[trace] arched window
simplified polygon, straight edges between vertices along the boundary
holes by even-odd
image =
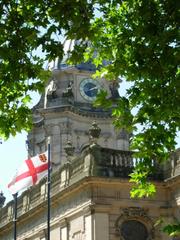
[[[121,236],[122,236],[124,240],[147,240],[148,238],[148,233],[147,229],[145,225],[139,221],[135,220],[127,220],[123,222],[120,227]]]

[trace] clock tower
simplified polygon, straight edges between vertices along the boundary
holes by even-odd
[[[122,150],[128,150],[129,146],[129,135],[123,130],[118,131],[113,128],[112,121],[111,112],[103,109],[94,107],[93,102],[101,89],[107,91],[109,99],[119,97],[118,90],[119,85],[118,81],[107,81],[103,78],[99,79],[93,79],[92,76],[96,69],[92,63],[82,63],[74,66],[66,65],[67,54],[61,62],[57,59],[49,64],[49,67],[52,72],[52,76],[47,85],[45,91],[37,105],[33,108],[34,124],[34,128],[28,136],[29,150],[29,155],[32,156],[38,153],[46,150],[47,142],[47,137],[51,135],[52,147],[52,158],[54,163],[58,165],[64,162],[66,154],[64,148],[68,140],[70,140],[75,148],[75,153],[79,154],[86,145],[89,144],[89,138],[88,131],[89,127],[93,121],[96,121],[101,128],[101,134],[99,140],[99,144],[103,147]],[[67,41],[64,47],[68,50],[72,45],[72,41]]]
[[[46,240],[49,232],[51,240],[159,240],[166,240],[170,239],[160,230],[164,225],[177,223],[180,218],[180,193],[179,189],[180,181],[180,149],[173,153],[170,160],[163,166],[152,160],[152,165],[155,170],[152,175],[148,176],[148,181],[153,182],[156,188],[156,193],[153,197],[131,198],[130,191],[133,186],[129,179],[129,174],[133,171],[136,164],[141,163],[141,159],[136,159],[129,150],[129,135],[123,130],[116,131],[112,124],[111,112],[103,109],[94,107],[93,103],[100,89],[106,90],[109,98],[118,98],[117,82],[108,82],[102,79],[93,80],[92,75],[96,68],[90,63],[84,63],[73,66],[66,65],[66,61],[59,62],[58,59],[50,64],[52,75],[39,102],[33,109],[33,120],[34,126],[28,137],[28,143],[29,155],[33,156],[46,150],[47,140],[51,136],[51,155],[52,169],[50,181],[44,177],[37,185],[31,187],[18,196],[17,205],[17,212],[14,211],[14,201],[9,202],[0,211],[0,240],[7,240],[12,239],[14,222],[17,226],[17,240]],[[50,206],[50,225],[48,230],[47,217],[47,210]],[[29,169],[30,173],[27,177],[33,177],[36,172]],[[160,219],[163,225],[157,226]],[[47,197],[50,203],[47,207]],[[47,186],[51,187],[49,192]]]

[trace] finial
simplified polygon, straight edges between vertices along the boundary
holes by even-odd
[[[69,140],[68,140],[64,148],[65,152],[66,152],[67,156],[73,156],[75,148],[74,146],[73,148],[72,142]]]
[[[101,130],[99,126],[97,125],[96,121],[93,121],[91,128],[89,130],[89,134],[90,138],[94,140],[99,138]]]
[[[0,208],[2,208],[6,199],[5,196],[4,197],[2,190],[0,193]]]

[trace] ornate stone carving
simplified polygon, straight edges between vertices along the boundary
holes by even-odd
[[[122,212],[120,216],[115,223],[116,235],[120,236],[120,240],[126,240],[123,235],[121,231],[122,227],[125,222],[132,221],[137,221],[137,225],[139,223],[144,225],[147,228],[148,236],[146,239],[147,240],[153,240],[154,238],[154,226],[153,222],[149,216],[148,217],[148,213],[147,209],[142,208],[138,207],[130,207],[122,209]],[[128,240],[128,238],[126,239]]]
[[[102,161],[101,151],[100,150],[100,146],[98,144],[94,143],[92,143],[89,147],[87,151],[85,152],[84,161],[84,171],[87,171],[88,168],[88,175],[93,176],[99,176],[101,175],[99,167],[98,167],[100,162]]]
[[[54,79],[52,79],[49,84],[46,91],[47,91],[47,99],[53,99],[57,97],[56,91],[57,89],[56,83],[55,83]]]
[[[68,140],[64,148],[64,149],[68,157],[69,156],[73,156],[75,148],[76,147],[73,147],[72,143],[69,139],[69,142]]]
[[[111,97],[112,99],[116,99],[120,97],[118,90],[119,85],[118,81],[115,80],[111,82],[109,86],[109,87],[111,93]]]
[[[147,210],[144,209],[139,207],[128,207],[130,208],[126,208],[121,211],[123,211],[123,215],[129,217],[135,217],[133,216],[138,217],[136,216],[143,217],[147,217]]]
[[[95,120],[92,124],[91,129],[90,127],[89,131],[90,141],[91,139],[94,143],[95,141],[95,140],[99,138],[101,131],[101,130],[97,124]]]
[[[71,98],[74,97],[73,91],[72,88],[73,83],[74,82],[70,81],[67,88],[63,91],[62,96],[63,97]]]

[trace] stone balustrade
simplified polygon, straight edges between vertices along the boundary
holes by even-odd
[[[85,148],[82,152],[80,156],[67,157],[67,162],[52,174],[51,179],[51,197],[62,191],[75,183],[77,183],[82,179],[86,177],[93,176],[103,177],[124,178],[129,178],[129,175],[139,160],[132,157],[132,152],[128,151],[121,151],[110,149],[106,149],[102,148],[95,144],[91,149],[91,146]],[[40,181],[39,184],[30,188],[22,193],[18,198],[18,217],[35,208],[40,206],[47,198],[47,190],[46,177]],[[0,209],[0,228],[8,224],[12,224],[13,218],[13,201],[10,201],[4,208]],[[160,167],[157,167],[156,173],[150,178],[157,180],[162,180],[163,177],[162,172]]]

